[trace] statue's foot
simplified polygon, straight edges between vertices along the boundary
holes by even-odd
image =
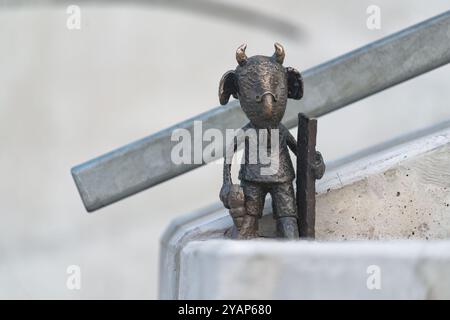
[[[282,238],[291,239],[298,239],[299,237],[297,218],[293,217],[282,217],[277,219],[276,223],[277,229],[277,236]]]

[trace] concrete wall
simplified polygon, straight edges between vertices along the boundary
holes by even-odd
[[[259,241],[227,241],[212,240],[206,241],[191,242],[181,251],[179,299],[450,299],[450,241],[391,241],[311,242],[305,241],[287,242],[263,240]]]

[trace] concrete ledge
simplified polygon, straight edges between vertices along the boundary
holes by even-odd
[[[179,299],[450,299],[450,241],[386,241],[316,242],[298,241],[290,242],[261,240],[251,241],[213,240],[191,242],[181,252]],[[370,285],[373,276],[379,277],[379,290]],[[373,267],[377,270],[375,275]]]
[[[321,241],[328,240],[332,243],[308,243],[301,241],[289,243],[266,239],[273,238],[275,229],[271,213],[270,198],[267,202],[260,226],[261,235],[266,241],[234,242],[227,239],[227,232],[232,225],[232,220],[219,202],[204,210],[175,220],[165,233],[161,241],[160,274],[160,297],[164,299],[195,298],[287,298],[337,297],[338,292],[348,298],[361,296],[367,298],[377,297],[377,293],[369,292],[359,282],[366,274],[350,277],[343,268],[331,278],[334,264],[357,272],[345,261],[351,261],[359,268],[376,263],[370,260],[376,260],[385,263],[392,278],[386,278],[388,289],[392,282],[403,286],[410,282],[414,289],[408,296],[408,290],[387,290],[380,297],[439,298],[447,295],[439,282],[425,282],[419,286],[424,277],[412,272],[420,259],[420,265],[428,265],[426,259],[430,257],[431,269],[450,287],[449,277],[440,269],[441,262],[448,267],[446,257],[444,262],[437,260],[438,254],[432,247],[447,248],[447,242],[429,244],[418,242],[374,242],[346,244],[341,240],[432,240],[449,239],[450,233],[450,124],[445,125],[386,144],[368,152],[328,165],[328,170],[323,179],[317,183],[316,238]],[[280,285],[292,288],[283,293],[281,288],[251,291],[252,286],[259,287],[251,277],[259,278],[261,273],[280,281]],[[302,287],[312,288],[307,296],[302,294],[303,290],[296,290],[277,274],[286,272],[296,274],[292,281]],[[320,279],[334,279],[342,276],[344,280],[338,280],[334,286],[326,287]],[[399,278],[398,282],[393,282],[404,264],[407,278]],[[300,272],[297,265],[303,265],[307,261],[315,266]],[[344,292],[342,286],[346,280],[355,285]],[[250,276],[246,270],[254,265],[256,269]],[[268,266],[259,263],[258,257],[263,257]],[[233,276],[219,275],[215,273],[228,273],[233,270]],[[324,256],[313,254],[315,250],[322,252]],[[281,257],[281,252],[294,257]],[[242,291],[232,289],[243,285]],[[317,279],[310,283],[305,279]],[[260,252],[257,257],[251,252]],[[281,266],[277,266],[276,261],[280,261]],[[351,259],[351,250],[355,252]]]

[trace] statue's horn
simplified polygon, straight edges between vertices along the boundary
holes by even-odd
[[[278,43],[276,43],[274,44],[275,50],[275,52],[273,56],[278,63],[283,64],[284,59],[285,57],[285,53],[284,49],[282,45]]]
[[[245,44],[243,44],[237,48],[236,53],[236,59],[239,65],[242,66],[247,61],[247,57],[245,52],[247,45]]]

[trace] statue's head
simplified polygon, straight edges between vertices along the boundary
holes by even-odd
[[[284,48],[279,44],[275,42],[275,51],[272,57],[256,55],[258,56],[247,57],[245,51],[247,45],[241,45],[236,52],[236,58],[238,65],[236,69],[225,73],[220,81],[219,92],[219,98],[222,105],[227,104],[231,95],[238,99],[243,110],[253,125],[260,128],[272,128],[278,126],[284,115],[288,98],[300,100],[303,94],[303,82],[300,73],[296,70],[289,67],[285,68],[283,65],[285,54]]]

